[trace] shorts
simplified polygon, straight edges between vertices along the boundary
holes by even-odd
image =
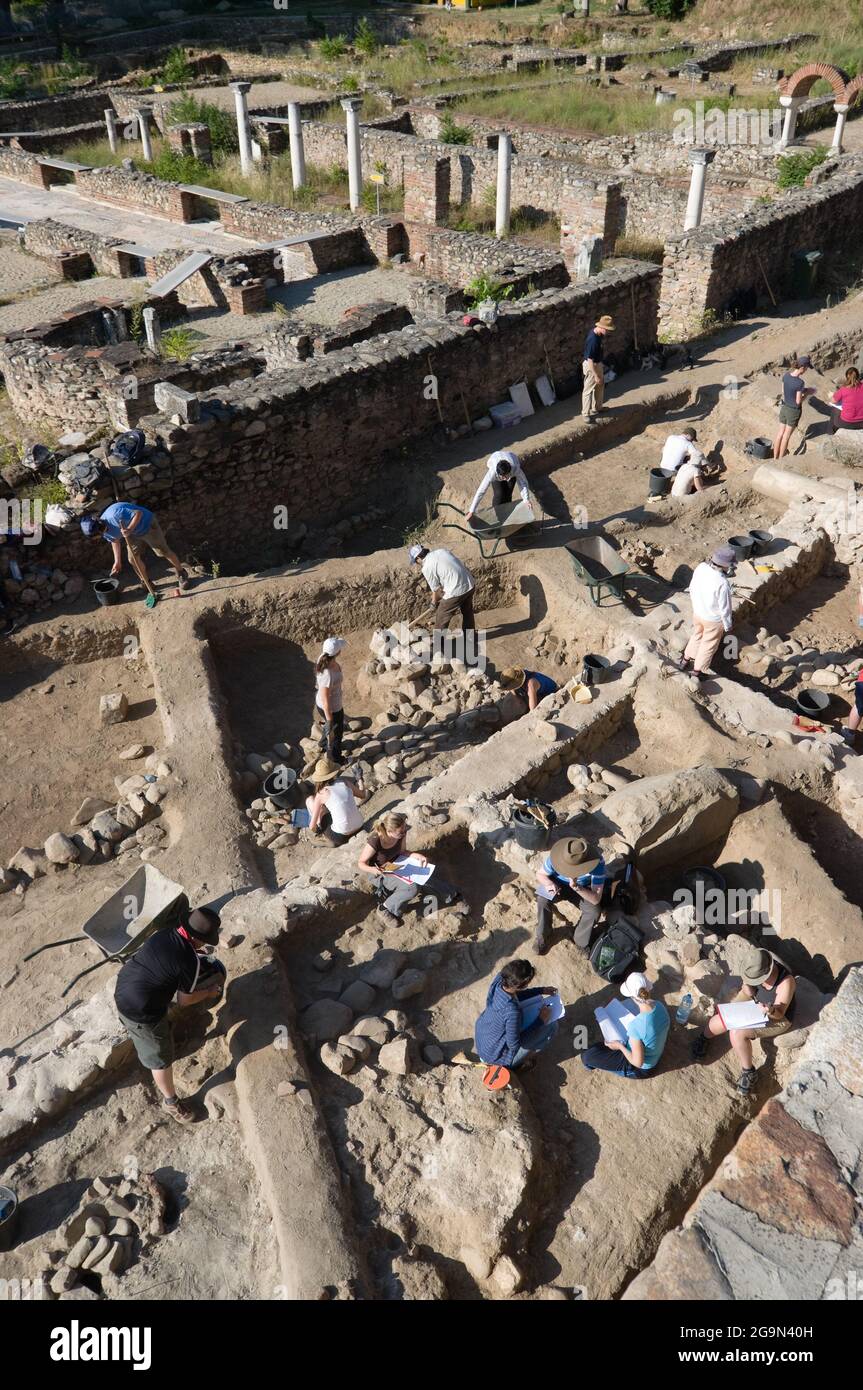
[[[783,403],[780,407],[779,416],[780,423],[786,426],[794,427],[799,423],[802,412],[802,407],[791,406]]]
[[[156,555],[168,560],[168,545],[160,524],[157,518],[153,517],[147,532],[139,537],[129,537],[127,541],[129,548],[137,554],[141,553],[142,549],[147,545]]]
[[[863,719],[863,681],[858,680],[855,684],[855,703],[857,712]]]
[[[120,1013],[119,1017],[131,1039],[141,1065],[148,1070],[164,1070],[172,1065],[174,1058],[173,1038],[171,1026],[167,1015],[154,1024],[132,1021]]]
[[[756,1030],[756,1036],[762,1037],[775,1037],[788,1032],[792,1026],[792,1021],[786,1017],[776,1022],[769,1023],[765,1026]]]

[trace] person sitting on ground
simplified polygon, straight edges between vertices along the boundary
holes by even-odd
[[[566,901],[578,904],[581,908],[581,915],[572,932],[573,943],[587,953],[593,931],[599,921],[603,891],[608,876],[603,857],[588,847],[585,839],[574,837],[558,840],[553,846],[537,874],[538,889],[537,894],[538,919],[534,947],[538,955],[544,955],[548,949],[554,902]]]
[[[704,455],[696,443],[697,437],[696,430],[690,426],[680,434],[673,434],[668,436],[664,444],[659,466],[666,473],[676,473],[686,462],[705,463]]]
[[[512,1070],[522,1068],[529,1058],[546,1048],[557,1032],[558,1023],[550,1020],[551,1008],[547,1005],[542,1006],[537,1020],[525,1029],[522,1025],[523,1017],[519,1001],[556,994],[555,987],[528,988],[535,974],[534,966],[526,959],[516,959],[507,963],[492,981],[487,994],[486,1005],[475,1026],[475,1047],[480,1059],[488,1065],[500,1065]]]
[[[688,460],[681,465],[676,472],[671,489],[671,496],[676,497],[686,496],[704,490],[705,467],[703,462],[694,460]]]
[[[315,723],[319,730],[323,754],[329,755],[335,763],[343,763],[342,743],[344,733],[343,672],[337,657],[347,644],[341,637],[330,637],[324,641],[321,652],[315,664],[315,675],[316,691],[314,717]]]
[[[804,372],[812,366],[809,356],[801,356],[794,367],[789,369],[782,377],[782,391],[783,397],[779,415],[779,428],[773,443],[773,459],[783,458],[787,452],[790,439],[799,423],[802,413],[802,405],[807,398],[815,394],[815,388],[806,388],[803,383]]]
[[[151,1071],[167,1113],[180,1122],[187,1123],[194,1119],[194,1113],[188,1104],[178,1098],[174,1086],[172,1066],[175,1057],[172,1031],[168,1013],[173,997],[183,1007],[206,1001],[214,1002],[221,994],[224,981],[224,966],[208,960],[219,941],[220,917],[214,910],[205,907],[188,911],[187,901],[178,926],[156,931],[121,967],[115,986],[115,1002],[120,1019],[130,1037],[142,1066]]]
[[[110,572],[111,576],[119,575],[122,569],[121,538],[126,541],[129,558],[133,568],[148,592],[147,606],[153,607],[159,598],[150,579],[143,557],[145,546],[170,563],[177,573],[178,591],[188,588],[188,575],[179,558],[169,547],[158,519],[153,512],[142,506],[128,502],[114,502],[98,517],[86,516],[81,519],[81,529],[86,536],[104,538],[110,542],[115,561]]]
[[[639,1012],[624,1022],[629,1036],[629,1046],[619,1041],[611,1041],[589,1047],[582,1055],[582,1063],[589,1070],[598,1069],[615,1073],[629,1079],[643,1078],[653,1071],[660,1059],[666,1043],[670,1027],[670,1016],[664,1004],[652,998],[653,983],[641,972],[631,972],[620,986],[621,995],[637,1003]]]
[[[431,551],[418,543],[409,547],[408,556],[410,564],[420,563],[423,575],[431,591],[435,608],[433,627],[446,630],[457,611],[461,613],[464,632],[475,631],[475,621],[473,603],[476,582],[467,567],[451,552],[443,548],[437,548]]]
[[[539,702],[549,695],[556,692],[559,688],[556,682],[550,677],[537,672],[515,667],[503,669],[499,679],[504,689],[515,694],[524,705],[527,712],[534,710]]]
[[[362,828],[363,820],[358,804],[369,796],[360,777],[353,778],[344,774],[339,764],[326,754],[320,757],[306,779],[316,787],[315,793],[306,798],[306,807],[310,815],[309,834],[325,835],[331,845],[340,845]]]
[[[523,503],[530,504],[529,487],[518,457],[512,450],[499,450],[492,454],[488,460],[486,473],[473,498],[465,519],[470,521],[476,512],[489,487],[492,487],[492,501],[494,508],[511,503],[516,484],[518,485]]]
[[[861,668],[855,683],[855,707],[849,711],[847,723],[841,730],[842,736],[850,747],[854,745],[857,730],[863,717],[863,668]],[[860,599],[863,603],[863,589],[861,589]]]
[[[407,881],[391,871],[395,859],[410,853],[413,860],[422,866],[427,866],[428,860],[425,855],[407,849],[408,817],[401,812],[389,812],[376,823],[359,856],[358,868],[377,882],[387,894],[378,910],[378,916],[385,925],[399,924],[406,908],[420,896],[435,906],[451,906],[463,915],[469,910],[459,891],[446,882],[435,869],[429,878],[422,884]]]
[[[838,417],[834,414],[832,423],[834,432],[838,429],[863,430],[863,388],[860,373],[854,366],[845,372],[845,383],[832,394],[831,401],[842,406]]]
[[[796,984],[795,977],[775,955],[764,949],[752,946],[749,950],[742,964],[741,972],[743,983],[742,998],[760,1005],[768,1022],[765,1026],[752,1029],[726,1029],[719,1012],[715,1013],[703,1030],[696,1035],[691,1048],[694,1059],[702,1059],[706,1054],[710,1040],[728,1031],[732,1047],[741,1064],[741,1075],[736,1089],[745,1094],[753,1089],[757,1072],[753,1065],[752,1042],[755,1038],[775,1037],[789,1031],[792,1025]]]
[[[681,660],[681,670],[690,672],[699,681],[705,676],[724,636],[731,631],[733,625],[732,592],[729,576],[733,572],[736,562],[735,552],[728,546],[716,549],[709,561],[701,562],[695,569],[688,590],[693,608],[693,627]]]

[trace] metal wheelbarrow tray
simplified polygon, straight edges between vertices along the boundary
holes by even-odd
[[[477,541],[483,558],[490,558],[495,555],[502,541],[508,540],[518,532],[538,520],[530,504],[521,500],[496,507],[484,508],[474,514],[467,526],[461,526],[454,522],[443,522],[445,529],[457,529],[471,536]],[[445,508],[451,509],[464,519],[466,514],[452,504],[443,502],[438,504],[438,509]],[[494,545],[487,556],[484,545],[488,541],[494,541]]]
[[[189,904],[182,886],[169,879],[149,863],[140,866],[83,925],[83,935],[46,944],[23,958],[28,960],[47,949],[87,939],[93,940],[105,957],[78,974],[63,991],[61,998],[84,976],[109,961],[123,962],[134,954],[149,936],[162,927],[177,919],[182,903]]]
[[[565,546],[578,580],[588,588],[592,602],[598,607],[605,592],[621,599],[625,597],[625,578],[631,571],[622,557],[604,537],[595,535],[570,542]]]

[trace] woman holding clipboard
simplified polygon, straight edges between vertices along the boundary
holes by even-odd
[[[407,850],[408,817],[402,813],[392,812],[385,815],[376,823],[357,861],[360,871],[379,881],[382,888],[387,894],[378,910],[378,916],[385,925],[398,925],[405,909],[420,895],[433,903],[435,911],[439,906],[455,906],[455,910],[468,911],[467,905],[462,903],[460,893],[438,875],[433,865],[430,874],[416,874],[416,869],[428,869],[429,862],[425,855]]]
[[[754,1087],[756,1071],[753,1065],[752,1042],[756,1037],[775,1037],[790,1030],[792,1023],[796,982],[795,977],[776,956],[766,950],[753,947],[742,965],[743,1001],[727,1005],[720,1005],[704,1030],[696,1036],[691,1049],[693,1058],[700,1059],[706,1055],[709,1040],[728,1031],[733,1049],[740,1061],[742,1069],[737,1088],[742,1093],[749,1093]],[[745,1009],[758,1017],[752,1026],[734,1026],[737,1014]]]

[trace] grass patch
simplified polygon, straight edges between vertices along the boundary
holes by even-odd
[[[664,246],[663,242],[633,235],[617,237],[613,254],[617,257],[622,257],[652,262],[661,265],[664,258]]]
[[[827,146],[819,145],[807,150],[782,156],[777,159],[777,188],[784,189],[802,187],[811,171],[827,158]]]

